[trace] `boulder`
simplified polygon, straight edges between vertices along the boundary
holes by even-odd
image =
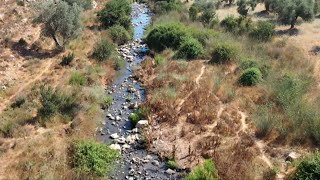
[[[112,144],[111,143],[110,148],[114,150],[121,151],[121,148],[119,144]]]
[[[137,128],[139,129],[140,127],[140,129],[143,128],[144,128],[148,126],[148,120],[141,120],[137,122],[136,127]]]

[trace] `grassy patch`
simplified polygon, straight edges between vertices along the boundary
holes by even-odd
[[[190,174],[186,177],[186,180],[218,180],[217,170],[216,169],[213,161],[211,160],[205,160],[205,162],[201,165],[198,166],[194,168]]]

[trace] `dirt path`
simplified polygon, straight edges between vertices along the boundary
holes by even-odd
[[[15,93],[10,96],[0,103],[0,114],[5,110],[12,101],[15,98],[19,95],[30,85],[41,79],[44,74],[48,72],[50,68],[54,61],[50,59],[47,59],[43,64],[42,71],[35,77],[30,78],[29,81],[26,82],[19,87],[15,92]]]

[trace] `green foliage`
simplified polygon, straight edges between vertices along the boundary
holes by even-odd
[[[47,118],[48,118],[57,113],[59,113],[63,115],[73,116],[78,109],[79,106],[77,102],[78,98],[77,98],[76,94],[67,94],[63,93],[59,90],[54,90],[53,88],[49,87],[42,86],[40,89],[40,100],[42,107],[38,110],[40,117]]]
[[[198,57],[204,52],[203,47],[199,41],[193,38],[187,38],[181,45],[179,49],[178,48],[177,57],[180,58],[193,59]]]
[[[77,5],[85,10],[88,10],[93,8],[92,5],[93,5],[91,0],[62,0],[66,2],[71,6],[74,4],[78,4]]]
[[[14,131],[18,125],[12,121],[8,121],[6,122],[0,127],[0,131],[3,137],[10,138],[8,137],[13,137]]]
[[[231,32],[237,34],[242,34],[250,32],[253,26],[252,20],[249,18],[243,17],[239,17],[237,18],[233,16],[228,16],[220,23],[221,25],[226,31]]]
[[[129,119],[130,119],[133,126],[135,126],[138,122],[140,119],[139,115],[136,113],[132,113],[129,115]]]
[[[156,1],[154,5],[154,9],[153,7],[155,13],[158,14],[162,14],[167,13],[171,11],[178,11],[182,9],[182,3],[178,0],[159,0],[161,1]]]
[[[205,160],[205,161],[202,165],[195,167],[192,171],[186,178],[186,180],[218,180],[218,173],[215,166],[213,161],[211,160]]]
[[[74,59],[75,58],[74,53],[70,53],[66,56],[63,56],[62,60],[60,64],[64,66],[70,65],[70,64]]]
[[[111,106],[111,105],[113,101],[113,97],[109,95],[106,95],[106,97],[105,95],[101,101],[101,103],[100,103],[102,108],[105,109]]]
[[[260,21],[255,28],[254,27],[251,33],[250,32],[250,37],[259,41],[270,41],[274,35],[275,33],[275,25],[269,22],[264,21]]]
[[[242,74],[239,79],[240,84],[244,85],[245,86],[252,86],[256,85],[260,80],[261,82],[262,76],[262,74],[258,68],[250,68],[246,70],[242,73]]]
[[[155,62],[156,66],[162,65],[166,63],[166,61],[165,57],[162,56],[157,54],[155,57]]]
[[[274,5],[276,13],[277,11],[278,16],[278,20],[284,24],[292,25],[291,26],[293,29],[295,25],[298,17],[302,18],[305,21],[309,21],[314,19],[314,8],[315,4],[314,0],[274,0]]]
[[[197,7],[194,5],[192,5],[189,9],[189,16],[190,20],[194,21],[197,20],[199,11],[198,7]]]
[[[257,61],[250,59],[244,59],[246,60],[241,60],[240,67],[242,70],[249,69],[247,68],[259,67],[258,63],[257,62]]]
[[[179,167],[177,163],[173,160],[168,160],[166,163],[166,167],[170,168],[171,169],[178,169]]]
[[[81,31],[82,27],[81,21],[80,17],[81,9],[78,5],[74,4],[71,6],[67,3],[63,1],[53,2],[55,1],[46,1],[39,4],[38,3],[36,16],[34,20],[37,23],[43,23],[44,27],[42,30],[43,34],[54,39],[57,45],[61,47],[65,45],[69,41],[77,37]],[[63,38],[61,42],[58,37]]]
[[[126,29],[130,29],[131,27],[131,19],[130,15],[131,11],[131,6],[128,0],[111,0],[111,1],[107,3],[103,9],[99,12],[98,13],[98,17],[100,21],[104,27],[110,27],[114,25],[120,25],[126,28]]]
[[[182,24],[178,23],[168,23],[170,24],[165,24],[154,27],[147,36],[146,41],[146,42],[151,49],[156,49],[154,50],[160,51],[164,50],[166,48],[170,48],[177,49],[188,35],[188,34],[185,28]]]
[[[237,49],[233,46],[229,44],[221,44],[216,47],[212,56],[212,59],[209,61],[212,63],[218,63],[222,64],[227,63],[231,61],[236,58],[237,53]]]
[[[89,140],[84,140],[86,141],[81,141],[77,142],[73,145],[72,154],[73,165],[77,170],[79,173],[96,175],[97,176],[105,176],[109,170],[111,170],[112,165],[115,160],[119,157],[119,153],[115,150],[110,149],[106,144],[102,144]]]
[[[116,56],[112,57],[113,63],[113,65],[114,69],[118,71],[125,67],[125,65],[126,61],[121,57]]]
[[[237,2],[238,7],[237,9],[238,13],[243,16],[247,16],[248,12],[250,9],[250,7],[253,11],[254,9],[255,8],[257,4],[257,0],[240,0],[238,1]]]
[[[238,22],[236,17],[234,16],[227,16],[226,18],[222,20],[220,24],[222,24],[220,25],[226,29],[226,30],[230,32],[234,32],[236,29],[238,25]]]
[[[311,180],[320,179],[320,153],[318,152],[305,159],[298,165],[296,174],[295,175],[294,180]]]
[[[109,32],[113,41],[118,44],[120,44],[118,45],[124,44],[130,40],[132,39],[132,34],[129,33],[123,26],[119,25],[115,25],[109,28]]]
[[[269,105],[258,106],[257,109],[256,113],[254,115],[254,122],[257,128],[257,129],[256,133],[257,137],[264,137],[270,133],[274,127],[275,125],[275,121],[276,117],[275,116],[272,112],[271,109],[272,111],[273,106],[268,104]]]
[[[106,39],[102,39],[101,41],[97,43],[94,49],[94,51],[92,56],[97,60],[101,62],[105,61],[106,60],[111,56],[114,51],[114,47],[112,43],[111,43],[107,40]]]
[[[69,84],[78,86],[82,86],[87,85],[87,79],[84,74],[77,72],[73,72],[71,75],[70,79],[69,80]]]
[[[203,25],[208,28],[211,28],[219,22],[216,16],[216,13],[214,9],[205,9],[202,13],[200,17],[199,18]]]

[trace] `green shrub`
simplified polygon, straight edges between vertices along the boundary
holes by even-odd
[[[168,160],[166,163],[166,167],[170,168],[171,169],[178,169],[179,167],[177,163],[173,160]]]
[[[104,8],[99,12],[98,13],[98,17],[100,21],[104,27],[110,27],[114,25],[120,25],[126,28],[126,29],[130,29],[131,27],[131,19],[130,15],[131,11],[131,6],[128,0],[112,0],[106,4]]]
[[[132,126],[135,126],[138,122],[139,120],[140,122],[140,118],[138,114],[136,113],[131,113],[129,116],[130,121],[131,119]]]
[[[274,35],[275,33],[275,25],[269,22],[263,21],[259,22],[258,22],[257,26],[254,28],[253,29],[251,33],[250,32],[250,37],[259,41],[270,41]]]
[[[193,38],[188,38],[183,42],[178,50],[177,55],[178,59],[179,58],[193,59],[198,57],[204,52],[203,47],[200,42]]]
[[[8,138],[13,137],[14,132],[18,125],[19,124],[17,124],[12,121],[7,121],[0,127],[0,131],[3,137]]]
[[[123,26],[117,25],[115,25],[109,28],[109,32],[113,41],[118,44],[120,44],[118,45],[124,44],[130,40],[132,39],[132,34],[130,34]]]
[[[227,16],[226,18],[222,20],[220,24],[222,24],[220,25],[226,29],[226,30],[230,32],[234,32],[237,28],[238,26],[238,22],[236,17],[234,16]]]
[[[72,153],[73,166],[77,169],[79,173],[96,175],[97,176],[105,176],[109,170],[111,170],[112,165],[115,160],[119,157],[119,153],[115,150],[110,149],[106,144],[101,144],[93,141],[87,140],[83,141],[76,142],[73,146]]]
[[[248,68],[250,69],[246,69],[242,74],[239,79],[240,84],[244,85],[245,86],[252,86],[256,85],[260,80],[261,82],[262,77],[262,74],[258,68]]]
[[[243,70],[250,68],[254,68],[253,67],[257,68],[259,67],[258,63],[254,60],[250,59],[244,59],[246,60],[242,60],[240,64],[240,68]]]
[[[165,57],[162,56],[158,54],[155,56],[155,62],[156,66],[162,65],[166,63],[166,61]]]
[[[114,56],[113,58],[112,56],[113,64],[114,69],[118,71],[125,67],[126,62],[123,58],[118,56]]]
[[[77,72],[73,72],[71,75],[70,79],[69,80],[69,84],[73,85],[82,86],[87,85],[87,79],[84,74]]]
[[[167,13],[171,11],[178,11],[182,9],[182,5],[180,1],[178,0],[163,0],[155,2],[154,7],[154,9],[153,7],[155,13],[158,14],[162,14]]]
[[[194,5],[192,5],[189,9],[189,16],[190,20],[194,21],[197,20],[199,11],[198,7],[197,7]]]
[[[269,134],[272,130],[274,128],[276,116],[272,113],[272,105],[264,105],[262,106],[258,106],[256,111],[254,115],[254,122],[257,128],[256,135],[258,137],[262,138]]]
[[[213,9],[208,9],[204,10],[199,18],[203,25],[208,28],[212,28],[215,25],[219,23],[218,19],[217,19],[215,10]]]
[[[62,60],[60,64],[64,66],[70,65],[70,64],[74,59],[75,58],[74,53],[70,53],[66,56],[63,56]]]
[[[237,52],[236,48],[235,47],[228,44],[221,44],[216,47],[212,56],[211,63],[218,63],[222,64],[227,63],[236,58]]]
[[[215,166],[213,161],[211,160],[205,160],[205,161],[202,165],[195,167],[192,171],[186,178],[186,180],[218,180],[218,173]]]
[[[107,96],[104,96],[101,102],[101,106],[104,110],[105,109],[111,106],[111,105],[113,101],[113,97],[109,95],[105,95]]]
[[[108,41],[109,40],[104,39],[102,40],[98,43],[96,45],[94,49],[93,56],[95,59],[101,62],[106,60],[111,56],[114,51],[114,47],[113,44]]]
[[[78,109],[79,106],[77,102],[78,99],[76,94],[67,94],[63,93],[59,90],[54,90],[53,88],[49,87],[42,86],[40,89],[40,100],[42,107],[38,110],[40,117],[48,118],[57,113],[59,113],[63,115],[73,116]]]
[[[146,41],[146,42],[151,49],[156,49],[154,50],[160,51],[164,50],[166,48],[170,48],[177,49],[188,35],[188,34],[184,26],[184,25],[177,23],[172,23],[170,24],[165,24],[154,27],[147,36]]]
[[[313,156],[308,157],[305,159],[298,165],[296,174],[295,175],[294,180],[313,180],[320,179],[320,153],[318,152],[312,155]]]
[[[93,8],[92,4],[93,5],[91,0],[62,0],[66,2],[70,5],[70,6],[74,4],[74,3],[76,4],[85,10],[88,10]]]

